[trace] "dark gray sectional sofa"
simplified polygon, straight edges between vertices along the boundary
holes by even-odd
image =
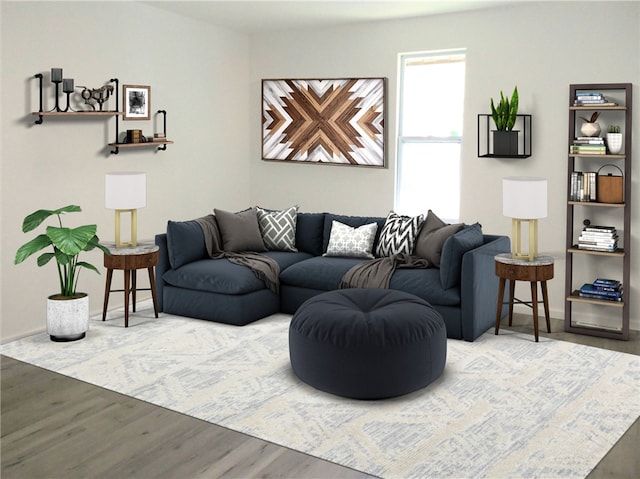
[[[167,313],[237,325],[244,325],[277,312],[293,314],[304,301],[318,294],[338,288],[343,275],[352,267],[366,260],[361,258],[321,256],[327,249],[333,220],[354,227],[377,222],[376,243],[385,222],[385,217],[364,217],[337,215],[329,213],[298,213],[295,234],[295,246],[298,251],[266,251],[262,253],[276,260],[280,268],[278,292],[271,291],[249,268],[233,263],[225,258],[211,259],[208,254],[203,230],[197,221],[169,222],[167,232],[156,236],[155,241],[160,248],[159,263],[156,269],[156,284],[159,310]],[[410,268],[396,269],[391,278],[389,288],[414,294],[430,303],[444,318],[448,337],[473,341],[495,323],[498,282],[495,272],[494,255],[510,251],[510,239],[505,236],[483,234],[479,224],[466,226],[443,242],[439,268],[416,269]]]

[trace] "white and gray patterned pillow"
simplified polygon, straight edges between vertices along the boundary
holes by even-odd
[[[298,206],[294,206],[281,211],[272,211],[257,207],[258,222],[263,241],[267,250],[290,251],[294,252],[298,251],[295,246],[297,215]]]
[[[387,217],[380,236],[376,250],[376,256],[381,257],[391,256],[395,254],[412,254],[414,250],[415,242],[424,221],[424,215],[419,215],[414,217],[398,215],[391,210]]]
[[[372,251],[374,241],[377,228],[377,223],[368,224],[355,228],[333,220],[330,235],[327,251],[323,256],[333,256],[363,258],[371,259],[374,258]]]

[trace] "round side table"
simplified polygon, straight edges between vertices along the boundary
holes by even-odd
[[[503,253],[495,256],[495,271],[499,279],[499,286],[495,330],[496,336],[499,330],[506,279],[510,280],[509,289],[509,325],[512,326],[513,309],[515,286],[515,281],[529,281],[531,286],[531,302],[514,299],[520,304],[524,304],[532,308],[533,312],[534,332],[536,343],[539,339],[538,330],[538,308],[537,283],[541,282],[541,287],[546,320],[547,332],[551,333],[548,301],[547,280],[552,279],[554,275],[554,259],[549,256],[537,256],[532,261],[512,258],[511,253]]]
[[[128,327],[129,311],[129,299],[130,293],[132,298],[132,311],[136,312],[136,291],[151,291],[153,302],[155,317],[158,318],[158,313],[156,293],[154,267],[158,264],[159,256],[159,247],[152,243],[140,243],[132,247],[116,247],[114,243],[103,243],[110,251],[111,255],[104,254],[104,265],[107,269],[107,273],[102,321],[105,321],[107,312],[109,296],[110,292],[124,292],[125,327]],[[148,270],[150,286],[148,289],[136,289],[136,270],[145,268]],[[124,290],[111,290],[112,275],[114,270],[124,270]]]

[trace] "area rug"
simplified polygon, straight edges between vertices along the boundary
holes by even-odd
[[[156,320],[148,306],[130,317],[130,328],[123,328],[122,312],[110,315],[108,322],[93,319],[86,339],[69,343],[52,343],[44,333],[0,346],[2,354],[84,381],[383,478],[562,478],[585,477],[640,414],[640,357],[544,338],[535,344],[532,336],[505,331],[497,337],[490,331],[472,343],[450,339],[444,375],[424,389],[399,398],[377,401],[350,400],[323,393],[300,382],[290,370],[288,354],[288,315],[277,315],[240,327],[165,315]]]

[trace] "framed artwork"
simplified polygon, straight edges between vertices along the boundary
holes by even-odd
[[[262,79],[262,159],[268,161],[280,161],[376,167],[386,167],[385,143],[386,90],[386,78],[362,78],[358,79]]]
[[[134,85],[123,85],[123,104],[124,120],[150,120],[150,86]]]

